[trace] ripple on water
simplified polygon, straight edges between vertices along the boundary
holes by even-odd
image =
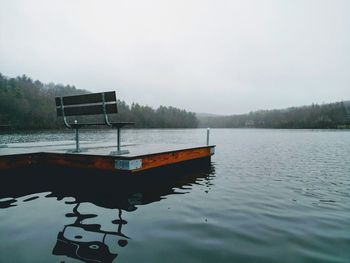
[[[25,262],[29,255],[33,262],[56,262],[73,260],[73,256],[61,247],[57,249],[60,234],[66,229],[74,231],[67,236],[81,240],[92,238],[96,241],[105,239],[110,253],[117,256],[115,262],[317,262],[349,262],[350,254],[350,132],[294,130],[211,129],[211,140],[217,147],[212,169],[204,174],[183,174],[179,180],[173,179],[124,187],[114,180],[108,187],[100,187],[100,181],[91,187],[84,182],[77,186],[70,186],[69,182],[61,188],[43,189],[21,195],[14,189],[5,195],[0,194],[0,262]],[[137,143],[205,143],[205,129],[187,130],[125,130],[122,137],[125,141]],[[71,140],[73,135],[69,130],[27,134],[23,133],[0,136],[0,143],[38,141]],[[112,141],[115,137],[115,131],[108,130],[98,131],[83,130],[81,140]]]

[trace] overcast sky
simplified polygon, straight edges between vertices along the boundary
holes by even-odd
[[[0,5],[0,73],[10,77],[25,74],[40,81],[75,85],[79,88],[95,91],[116,90],[118,97],[129,103],[134,102],[155,107],[162,105],[171,105],[192,111],[225,114],[241,113],[259,109],[269,109],[350,99],[350,1],[323,0],[286,0],[266,1],[262,0],[220,1],[163,0],[89,1],[47,1],[27,1],[1,0]]]

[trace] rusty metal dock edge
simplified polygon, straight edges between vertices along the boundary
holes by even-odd
[[[110,171],[120,171],[130,173],[134,173],[148,170],[173,164],[180,164],[187,161],[205,158],[210,158],[215,152],[215,145],[211,145],[209,146],[205,146],[162,152],[136,156],[126,156],[100,155],[73,153],[60,153],[44,152],[21,154],[6,155],[0,156],[0,170],[7,170],[19,168],[23,168],[28,166],[39,165],[58,166],[79,169],[88,169]]]

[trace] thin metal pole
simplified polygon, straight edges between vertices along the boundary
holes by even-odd
[[[78,128],[76,125],[75,132],[76,147],[76,152],[79,152],[80,151],[79,146],[79,133]],[[77,124],[77,120],[75,120],[74,123]]]
[[[119,127],[118,129],[117,127],[117,151],[120,152],[120,132],[121,132]]]
[[[209,145],[209,140],[210,132],[210,128],[207,128],[207,145]]]

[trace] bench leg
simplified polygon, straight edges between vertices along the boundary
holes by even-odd
[[[120,139],[120,135],[121,137],[120,131],[121,133],[120,128],[117,128],[117,151],[120,152],[120,142],[121,144]]]
[[[117,151],[113,151],[109,154],[114,155],[118,155],[127,154],[130,152],[127,150],[121,150],[121,128],[118,127],[117,130]]]
[[[79,143],[79,132],[78,128],[75,128],[75,134],[76,148],[75,152],[80,152]]]

